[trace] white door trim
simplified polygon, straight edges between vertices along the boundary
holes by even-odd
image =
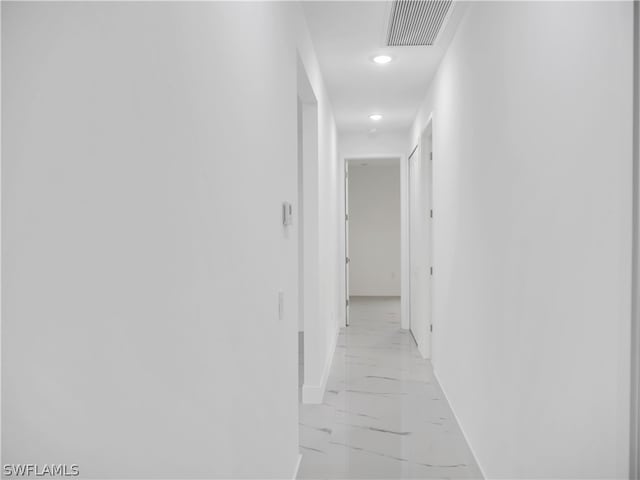
[[[434,322],[434,294],[435,279],[433,222],[429,212],[433,210],[433,190],[435,182],[433,160],[436,154],[430,155],[434,151],[433,126],[433,113],[431,113],[421,134],[407,161],[407,242],[409,279],[408,280],[409,299],[408,308],[408,327],[412,333],[423,358],[432,358],[432,336],[431,327]],[[413,318],[416,314],[420,318]],[[413,298],[417,291],[418,296]]]
[[[640,110],[640,2],[634,1],[634,84],[633,154],[633,239],[632,262],[632,307],[631,330],[631,372],[630,451],[630,479],[640,479]]]
[[[348,160],[373,160],[383,158],[395,158],[399,159],[400,169],[401,231],[401,329],[409,329],[409,269],[410,267],[408,255],[408,181],[407,155],[400,153],[367,153],[358,155],[341,155],[342,168],[344,172]],[[343,251],[346,251],[346,244]],[[346,215],[346,209],[343,213]]]

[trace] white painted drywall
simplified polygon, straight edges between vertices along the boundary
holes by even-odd
[[[347,158],[365,156],[374,156],[383,157],[394,156],[405,153],[409,131],[407,130],[394,130],[388,131],[382,130],[373,134],[366,132],[349,132],[341,133],[339,137],[339,150],[341,155]]]
[[[4,463],[78,463],[82,478],[291,478],[298,458],[297,377],[297,223],[286,229],[281,224],[281,201],[295,201],[297,193],[296,116],[296,49],[308,66],[316,63],[300,7],[294,3],[30,3],[2,5],[3,177],[2,459]],[[335,127],[326,94],[318,97],[320,178],[319,284],[337,285],[336,270],[328,260],[338,248],[338,220],[330,221],[337,164]],[[325,370],[340,308],[338,293],[327,288],[320,297],[317,371]],[[284,319],[278,319],[278,291],[285,293]],[[314,87],[324,92],[317,68],[311,78]]]
[[[395,159],[395,166],[374,166],[374,161],[367,161],[370,166],[359,166],[359,161],[350,162],[349,171],[349,218],[350,296],[400,296],[400,177],[399,160]]]
[[[439,380],[484,471],[488,478],[627,478],[629,467],[629,372],[632,103],[632,2],[480,2],[470,5],[415,121],[412,137],[415,145],[429,115],[434,112],[435,252],[433,361]]]

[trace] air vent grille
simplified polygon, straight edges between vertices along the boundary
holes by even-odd
[[[387,46],[430,46],[434,44],[443,25],[446,17],[451,7],[452,0],[395,0],[392,5],[387,42]]]

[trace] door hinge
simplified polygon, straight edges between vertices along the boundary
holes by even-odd
[[[434,325],[430,324],[430,332],[433,332],[433,326]]]
[[[433,267],[430,267],[430,275],[433,275]]]
[[[349,215],[347,214],[345,214],[345,221],[348,221],[349,219]]]
[[[430,212],[430,218],[433,218],[433,209],[431,209]]]
[[[433,152],[430,152],[430,160],[433,160]]]
[[[346,302],[346,306],[349,306],[349,300],[347,297]]]
[[[348,264],[350,263],[350,258],[348,257],[347,256],[345,260],[347,265]]]

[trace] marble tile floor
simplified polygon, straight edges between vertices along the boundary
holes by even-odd
[[[422,358],[410,333],[400,329],[400,300],[395,297],[356,297],[351,299],[351,326],[341,329],[323,403],[319,405],[300,405],[300,452],[303,456],[298,473],[298,479],[357,479],[482,478],[480,471],[434,375],[430,362]]]

